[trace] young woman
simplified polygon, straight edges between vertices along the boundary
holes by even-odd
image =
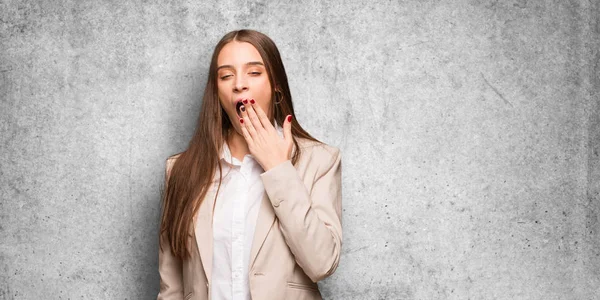
[[[278,299],[322,299],[316,282],[334,273],[339,263],[342,240],[341,211],[341,156],[338,148],[322,143],[308,134],[296,120],[286,74],[277,47],[269,37],[254,30],[240,30],[227,33],[214,48],[197,128],[186,151],[167,158],[159,239],[160,243],[159,256],[160,290],[157,299]]]

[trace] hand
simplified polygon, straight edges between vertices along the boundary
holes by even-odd
[[[244,99],[244,105],[242,109],[242,119],[240,119],[242,133],[248,145],[250,151],[256,160],[262,167],[264,172],[290,159],[293,146],[293,141],[291,131],[291,115],[287,116],[283,126],[284,139],[281,138],[264,112],[254,99]]]

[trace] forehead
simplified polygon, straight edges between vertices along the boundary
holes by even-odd
[[[218,56],[217,61],[217,66],[223,65],[227,65],[240,66],[248,62],[259,61],[264,63],[258,51],[254,46],[249,43],[245,42],[232,41],[224,46],[221,50]]]

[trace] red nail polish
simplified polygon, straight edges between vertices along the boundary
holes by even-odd
[[[255,104],[255,100],[253,99],[250,100],[251,104]]]
[[[287,118],[287,121],[290,122],[292,121],[292,117],[290,114]]]
[[[249,103],[248,102],[247,98],[246,100],[245,98],[242,102],[245,104]]]
[[[244,122],[243,118],[240,118],[240,123],[243,124]]]

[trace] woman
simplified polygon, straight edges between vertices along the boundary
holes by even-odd
[[[160,231],[159,267],[160,279],[159,299],[322,299],[316,282],[332,274],[339,264],[342,239],[341,214],[341,157],[339,149],[320,142],[308,134],[295,119],[286,73],[277,48],[271,39],[261,33],[249,29],[227,33],[217,45],[213,53],[197,128],[186,150],[167,159]]]

